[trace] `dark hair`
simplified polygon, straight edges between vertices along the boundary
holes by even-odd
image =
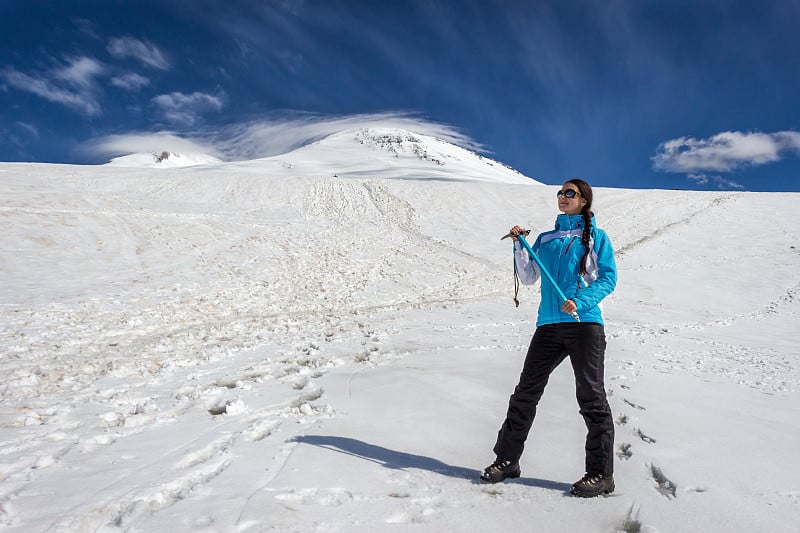
[[[585,252],[580,262],[580,275],[586,275],[586,264],[590,251],[591,229],[591,219],[593,215],[591,210],[593,195],[591,186],[584,180],[577,178],[571,178],[564,183],[571,184],[578,188],[581,196],[586,202],[581,211],[584,224],[581,242],[585,248]]]

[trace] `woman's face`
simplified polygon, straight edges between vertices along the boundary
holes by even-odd
[[[580,214],[583,207],[587,202],[581,195],[577,186],[571,183],[565,183],[558,194],[558,207],[561,212],[570,215],[575,215]]]

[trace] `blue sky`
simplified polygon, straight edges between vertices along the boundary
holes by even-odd
[[[0,161],[96,163],[167,140],[186,147],[203,147],[230,159],[270,155],[346,124],[390,118],[435,127],[542,182],[556,184],[577,175],[597,186],[713,190],[800,191],[800,49],[796,35],[800,22],[800,1],[567,1],[305,0],[12,1],[1,0],[0,11]]]

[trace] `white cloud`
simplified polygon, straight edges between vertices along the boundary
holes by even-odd
[[[190,126],[196,123],[199,119],[201,114],[210,111],[220,111],[223,107],[223,98],[219,96],[215,96],[204,93],[196,92],[189,94],[178,92],[173,93],[156,96],[152,100],[162,111],[167,120],[173,123]]]
[[[108,45],[107,49],[111,55],[118,59],[123,59],[129,57],[133,58],[148,66],[162,70],[167,70],[170,66],[169,62],[158,48],[150,43],[129,37],[111,39]]]
[[[95,82],[95,78],[102,74],[105,70],[101,63],[89,57],[80,57],[70,60],[68,65],[54,70],[54,77],[76,87],[87,89],[91,88]]]
[[[150,84],[150,79],[135,73],[127,73],[119,76],[112,77],[111,81],[112,85],[126,90],[135,92]]]
[[[101,63],[87,57],[71,58],[67,65],[53,69],[49,73],[28,75],[13,68],[8,68],[0,73],[0,77],[5,80],[7,84],[20,90],[26,91],[48,100],[85,113],[89,115],[98,115],[102,112],[96,96],[98,90],[95,78],[103,74],[104,68]]]
[[[173,132],[167,131],[150,133],[135,133],[106,136],[92,140],[80,149],[80,153],[94,157],[109,159],[113,157],[138,153],[149,153],[167,151],[178,153],[200,153],[217,156],[218,152],[215,147],[200,141],[182,137]]]
[[[653,160],[655,169],[668,172],[683,173],[729,172],[745,166],[759,165],[779,161],[784,153],[791,152],[800,152],[800,133],[793,131],[785,131],[773,133],[746,133],[729,131],[717,134],[707,139],[697,139],[690,137],[682,137],[661,143]]]

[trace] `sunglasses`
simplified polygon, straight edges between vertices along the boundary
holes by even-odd
[[[581,196],[579,192],[578,192],[573,189],[568,189],[564,191],[560,190],[557,193],[557,198],[560,198],[562,195],[569,199],[570,199]]]

